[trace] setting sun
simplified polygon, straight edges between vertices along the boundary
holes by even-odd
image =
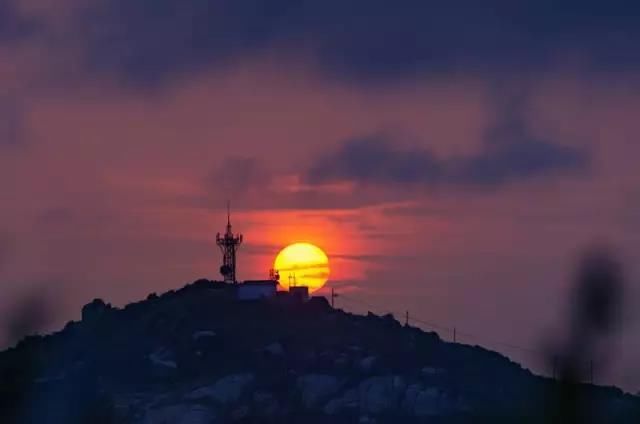
[[[288,246],[281,251],[277,256],[275,260],[274,267],[280,274],[280,285],[287,289],[291,285],[308,286],[311,293],[323,287],[327,280],[330,272],[327,256],[323,250],[313,244],[307,243],[296,243]]]

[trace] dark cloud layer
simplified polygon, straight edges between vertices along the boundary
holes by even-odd
[[[452,171],[449,175],[454,181],[466,185],[494,186],[539,176],[569,173],[585,169],[589,165],[590,159],[588,152],[584,149],[565,146],[536,137],[529,131],[518,112],[519,106],[514,104],[499,123],[485,134],[484,148],[474,156],[460,159],[451,164]]]
[[[10,96],[0,97],[0,147],[5,146],[15,146],[21,144],[24,140],[24,112],[22,107],[17,100]]]
[[[15,0],[0,0],[0,41],[13,41],[22,39],[27,36],[34,34],[39,26],[37,20],[28,18],[20,13],[16,4]]]
[[[307,178],[310,183],[322,183],[340,181],[350,181],[362,184],[394,185],[398,186],[417,185],[432,187],[439,185],[451,185],[469,187],[495,187],[541,176],[575,172],[586,169],[589,163],[589,154],[584,150],[561,145],[534,137],[517,117],[509,117],[486,134],[481,150],[473,155],[451,159],[440,159],[426,148],[401,148],[392,138],[381,136],[364,137],[348,140],[337,150],[318,159],[308,172]]]
[[[346,141],[337,151],[318,160],[308,173],[308,178],[311,183],[322,183],[332,181],[353,180],[358,182],[378,184],[383,183],[403,184],[412,183],[422,183],[429,184],[439,182],[445,175],[445,166],[430,151],[423,149],[412,149],[402,150],[395,147],[393,142],[387,138],[375,136],[354,139]]]
[[[569,54],[577,54],[590,68],[612,70],[640,64],[640,52],[636,47],[640,40],[640,3],[627,1],[602,1],[560,2],[548,0],[513,1],[495,0],[482,2],[463,0],[440,2],[409,0],[394,2],[387,0],[328,0],[316,2],[297,0],[97,0],[81,18],[80,26],[86,33],[87,49],[93,70],[114,72],[131,81],[149,83],[202,67],[223,65],[237,57],[249,56],[270,47],[294,53],[304,52],[318,59],[326,71],[337,75],[362,78],[389,77],[425,72],[458,71],[473,72],[500,69],[540,69]]]

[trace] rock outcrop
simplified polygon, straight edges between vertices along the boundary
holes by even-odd
[[[82,320],[85,322],[93,322],[99,319],[107,313],[113,309],[111,305],[106,303],[101,299],[94,299],[93,301],[83,306],[82,311]]]
[[[321,402],[337,392],[340,387],[340,381],[334,376],[326,375],[312,374],[301,376],[298,380],[298,385],[302,398],[303,405],[307,408],[311,408],[319,405]]]

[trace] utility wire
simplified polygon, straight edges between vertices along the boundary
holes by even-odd
[[[426,327],[461,336],[475,339],[480,343],[488,343],[500,346],[504,348],[519,351],[533,355],[537,358],[543,358],[550,354],[538,348],[532,347],[497,339],[492,338],[481,335],[459,330],[455,327],[446,325],[411,315],[410,321],[420,324]],[[359,299],[341,293],[339,299],[353,305],[358,305],[366,307],[370,311],[381,315],[389,313],[396,317],[402,316],[403,314]],[[613,373],[609,372],[609,378],[616,377],[617,373]]]
[[[517,344],[510,342],[490,338],[467,332],[460,332],[456,327],[444,325],[420,318],[412,315],[410,320],[428,327],[451,333],[455,331],[458,335],[466,337],[474,338],[481,342],[485,341],[494,344],[510,349],[517,350],[528,353],[538,355],[545,355],[545,353],[538,349]],[[401,316],[395,312],[352,297],[341,294],[339,299],[352,303],[367,307],[372,308],[372,312],[379,311],[385,311],[395,316]]]

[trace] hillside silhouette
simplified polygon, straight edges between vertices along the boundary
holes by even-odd
[[[315,297],[306,302],[283,294],[267,300],[237,301],[234,286],[202,279],[179,289],[116,309],[98,298],[83,308],[81,321],[68,323],[63,330],[51,335],[26,337],[14,347],[0,354],[0,423],[135,423],[308,422],[313,423],[384,422],[563,422],[559,415],[568,383],[571,395],[589,407],[582,416],[593,422],[639,422],[640,400],[617,389],[570,382],[559,383],[548,378],[537,376],[502,355],[479,347],[446,342],[435,333],[400,324],[392,315],[356,315],[331,307],[325,298]]]

